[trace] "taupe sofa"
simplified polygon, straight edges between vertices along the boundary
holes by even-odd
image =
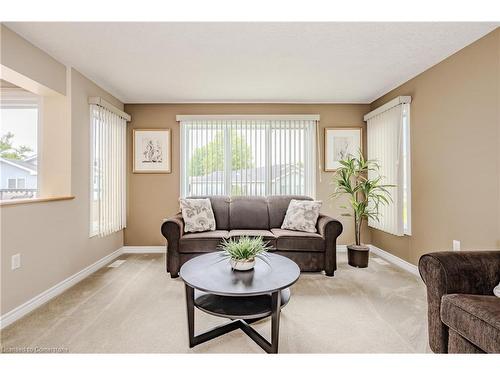
[[[169,219],[162,224],[161,231],[163,235],[167,240],[167,261],[166,268],[172,277],[177,277],[181,266],[188,260],[201,254],[216,251],[221,241],[225,238],[245,236],[261,236],[273,248],[273,252],[288,257],[297,263],[302,271],[325,271],[326,275],[333,276],[336,269],[336,239],[342,232],[342,224],[338,221],[325,215],[320,215],[317,224],[317,233],[309,233],[280,229],[291,199],[313,200],[309,197],[301,196],[238,197],[214,196],[209,197],[216,220],[216,231],[193,233],[184,233],[184,225],[181,213]]]
[[[465,252],[440,252],[423,255],[419,262],[419,271],[427,287],[429,343],[432,350],[436,353],[500,353],[500,299],[493,294],[493,289],[500,281],[500,251],[467,251]]]

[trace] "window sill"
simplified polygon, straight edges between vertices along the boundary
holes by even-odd
[[[22,199],[18,199],[6,200],[0,201],[0,205],[1,207],[6,206],[10,206],[21,205],[37,203],[48,202],[58,201],[71,200],[75,198],[74,196],[57,196],[57,197],[35,198]]]

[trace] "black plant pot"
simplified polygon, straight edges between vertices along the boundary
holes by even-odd
[[[368,266],[369,256],[369,249],[367,246],[347,245],[348,255],[348,265],[359,268],[365,268]]]

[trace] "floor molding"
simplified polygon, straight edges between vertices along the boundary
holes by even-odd
[[[392,254],[373,245],[368,245],[373,253],[377,255],[395,265],[419,277],[420,277],[419,270],[418,272],[418,267]]]
[[[347,252],[347,245],[336,245],[336,251],[339,252]]]
[[[133,254],[152,253],[165,253],[167,247],[163,246],[123,246],[121,251],[125,254]]]
[[[76,273],[43,292],[34,297],[21,305],[6,313],[0,317],[0,328],[3,329],[45,303],[68,289],[112,261],[123,253],[123,248],[120,248],[99,260],[91,265]]]

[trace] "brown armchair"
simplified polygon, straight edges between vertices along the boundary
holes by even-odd
[[[427,287],[429,343],[432,350],[436,353],[500,353],[500,298],[493,295],[493,289],[500,281],[500,251],[475,251],[453,252],[448,251],[425,254],[419,259],[419,268],[420,274]]]

